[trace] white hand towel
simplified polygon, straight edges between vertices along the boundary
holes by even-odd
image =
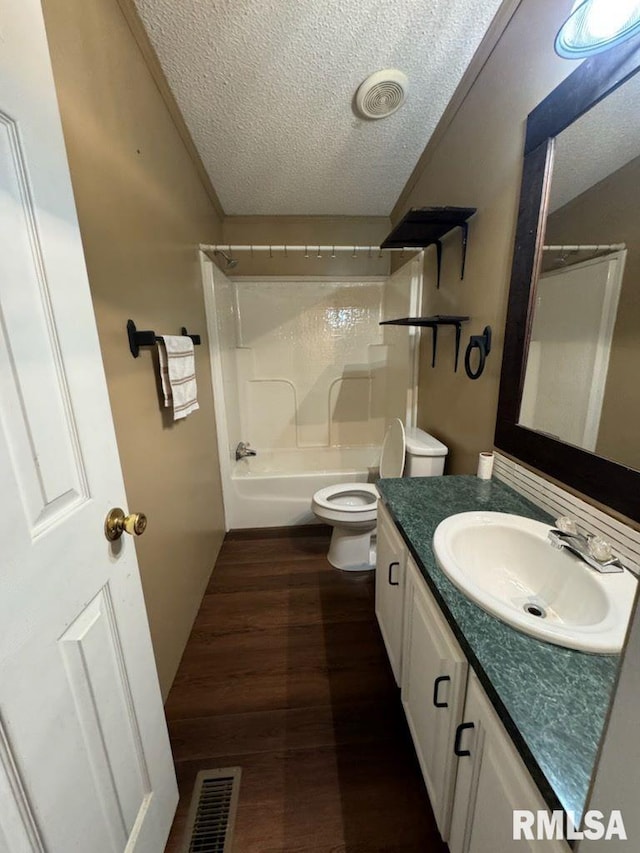
[[[193,342],[188,336],[164,336],[158,345],[160,368],[165,407],[173,406],[174,420],[185,418],[192,412],[198,409],[195,369],[194,346]]]

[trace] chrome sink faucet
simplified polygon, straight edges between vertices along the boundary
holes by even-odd
[[[556,527],[549,530],[548,539],[553,548],[566,550],[573,554],[599,573],[619,573],[624,571],[623,565],[613,553],[610,544],[597,535],[584,535],[579,533],[576,522],[568,517],[561,517],[556,520]]]
[[[257,454],[256,450],[252,449],[249,443],[247,442],[240,441],[237,446],[235,451],[235,455],[236,461],[250,456],[256,456]]]

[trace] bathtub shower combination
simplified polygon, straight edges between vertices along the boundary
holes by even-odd
[[[317,521],[311,509],[311,498],[316,491],[336,483],[371,483],[377,475],[380,447],[368,447],[316,448],[261,451],[255,456],[235,461],[232,466],[228,499],[228,513],[237,521],[233,526],[238,529],[245,518],[247,527],[263,527],[310,523]]]
[[[391,276],[370,278],[227,278],[214,263],[204,263],[204,276],[219,447],[227,529],[296,525],[317,521],[310,504],[315,492],[338,483],[371,483],[376,479],[382,441],[388,423],[396,416],[410,426],[414,426],[417,376],[418,329],[408,327],[379,325],[381,320],[415,314],[420,305],[422,260],[419,255]],[[248,442],[257,455],[235,459],[239,442]]]

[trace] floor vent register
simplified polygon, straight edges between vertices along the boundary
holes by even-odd
[[[235,818],[237,806],[241,773],[241,767],[233,767],[201,771],[196,779],[188,816],[183,849],[184,853],[231,853]]]

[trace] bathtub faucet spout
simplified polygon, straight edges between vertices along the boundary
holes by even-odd
[[[236,448],[235,455],[236,460],[239,460],[249,456],[255,456],[257,455],[255,450],[251,448],[249,443],[241,441],[238,444]]]

